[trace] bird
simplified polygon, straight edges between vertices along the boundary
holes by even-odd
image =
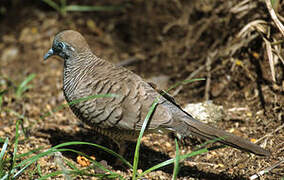
[[[138,75],[124,67],[118,66],[108,61],[98,57],[93,53],[86,40],[78,31],[72,30],[65,30],[56,34],[53,41],[52,46],[44,56],[44,61],[52,56],[56,55],[64,60],[63,75],[63,91],[65,98],[74,114],[82,121],[94,130],[105,136],[108,136],[116,142],[133,141],[137,140],[140,131],[146,116],[156,98],[157,104],[146,128],[145,133],[173,134],[181,138],[192,137],[192,136],[206,140],[218,139],[220,143],[248,152],[261,156],[270,156],[269,151],[243,138],[202,122],[194,118],[186,112],[168,95],[159,91],[149,83],[144,80]],[[98,94],[114,94],[115,96],[100,98],[86,98]],[[83,98],[87,99],[83,101],[72,102]]]

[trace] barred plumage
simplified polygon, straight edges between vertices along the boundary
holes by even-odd
[[[81,34],[75,31],[67,30],[56,35],[54,39],[52,49],[50,49],[44,58],[46,59],[53,55],[58,55],[64,59],[64,63],[63,88],[65,97],[68,102],[98,94],[104,94],[109,93],[118,95],[117,97],[105,98],[96,98],[72,104],[69,106],[78,118],[92,127],[97,131],[116,140],[135,140],[138,136],[140,129],[147,114],[153,102],[160,94],[140,77],[132,72],[122,67],[118,67],[106,61],[95,56],[91,51],[87,43]],[[146,129],[146,133],[150,133],[154,132],[165,133],[173,132],[182,137],[193,135],[205,139],[224,138],[219,141],[233,147],[260,155],[270,155],[268,151],[244,139],[208,125],[196,120],[190,115],[185,112],[171,100],[164,97],[160,97],[159,102]]]

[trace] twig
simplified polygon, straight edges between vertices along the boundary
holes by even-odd
[[[284,27],[280,21],[279,20],[272,6],[271,1],[272,0],[265,0],[266,4],[267,7],[272,19],[278,28],[279,30],[282,34],[284,37]]]
[[[253,175],[248,179],[253,180],[259,177],[275,168],[284,162],[284,160],[282,160],[269,167]]]
[[[266,33],[266,28],[263,26],[269,24],[266,21],[262,20],[255,20],[251,22],[250,22],[244,26],[241,30],[237,35],[237,37],[242,38],[243,38],[248,35],[251,31],[256,30],[260,31],[262,33]]]
[[[267,54],[268,56],[269,63],[272,76],[272,79],[275,83],[276,81],[275,75],[274,60],[272,52],[272,48],[270,42],[264,38],[263,38],[265,42]]]
[[[274,132],[269,133],[255,141],[255,143],[256,143],[267,137],[272,135],[274,133],[278,131],[284,127],[284,124],[280,126],[273,131]]]
[[[209,95],[211,80],[211,70],[212,58],[212,54],[210,54],[207,56],[206,63],[206,67],[207,75],[205,88],[205,92],[204,96],[206,102],[207,101],[209,100]]]

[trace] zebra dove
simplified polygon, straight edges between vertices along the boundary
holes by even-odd
[[[48,59],[51,55],[56,55],[64,59],[63,86],[64,95],[70,107],[75,115],[81,120],[102,134],[108,136],[116,141],[133,140],[137,139],[144,120],[155,98],[159,97],[158,104],[147,126],[145,133],[174,133],[178,137],[185,137],[193,135],[199,138],[206,139],[213,139],[220,138],[219,142],[246,151],[263,156],[268,156],[270,152],[251,142],[242,138],[226,132],[218,128],[212,127],[195,119],[189,114],[182,110],[172,99],[165,96],[161,96],[150,84],[146,82],[139,76],[123,67],[116,66],[109,62],[99,58],[92,52],[83,36],[78,32],[71,30],[65,30],[56,35],[53,42],[52,47],[44,56],[44,60]],[[98,94],[108,94],[106,93],[116,94],[116,97],[100,98],[92,98],[85,101],[74,103],[69,103],[82,98]]]

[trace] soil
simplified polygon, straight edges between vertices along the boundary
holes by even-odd
[[[269,41],[283,40],[278,30],[273,24],[265,5],[262,1],[246,2],[245,9],[237,11],[240,4],[238,0],[213,2],[209,1],[145,1],[141,0],[129,1],[118,0],[114,3],[110,1],[80,1],[83,5],[125,5],[125,10],[86,12],[69,12],[65,15],[61,15],[42,1],[1,1],[0,30],[0,92],[4,91],[0,115],[0,138],[4,139],[8,136],[11,142],[15,137],[16,120],[22,119],[24,128],[20,128],[19,154],[41,147],[45,150],[58,144],[71,141],[85,141],[99,144],[118,151],[116,144],[107,138],[103,137],[81,123],[68,108],[57,109],[61,105],[66,103],[62,91],[62,75],[63,61],[59,58],[52,58],[44,63],[43,56],[51,46],[54,35],[61,30],[68,29],[77,30],[84,35],[95,54],[114,63],[131,62],[125,66],[146,79],[162,76],[166,76],[168,86],[189,78],[204,78],[208,80],[191,83],[171,91],[178,103],[182,105],[210,100],[224,108],[225,117],[214,123],[214,125],[255,142],[271,152],[271,157],[260,157],[228,147],[222,148],[192,157],[182,162],[178,179],[246,179],[284,159],[284,133],[283,129],[284,119],[284,66],[279,59],[274,64],[276,77],[274,82],[272,76],[264,38],[268,33],[250,29],[246,35],[239,37],[239,33],[250,22],[260,19],[267,22],[270,29]],[[143,137],[139,167],[142,171],[175,156],[175,141],[165,135],[150,134]],[[127,178],[131,178],[131,171],[127,168],[115,165],[115,160],[112,156],[97,149],[82,145],[69,147],[94,157],[108,168],[117,172]],[[19,179],[35,179],[40,177],[36,170],[39,163],[42,175],[61,169],[56,160],[58,156],[54,155],[41,158],[36,164],[30,167],[21,175]],[[173,166],[168,166],[146,175],[146,179],[172,179]],[[284,177],[284,163],[279,165],[260,176],[260,179],[280,179]],[[25,78],[33,73],[37,76],[28,84],[33,85],[19,97],[16,96],[16,89]],[[192,141],[190,145],[182,145],[180,150],[182,154],[190,153],[197,146]],[[135,143],[130,141],[126,159],[132,162],[135,147]],[[77,164],[77,154],[69,152],[59,155]],[[284,55],[283,42],[277,45],[281,47],[279,57]],[[67,1],[68,4],[78,4],[78,1]],[[86,177],[77,177],[77,179],[89,179]],[[57,179],[65,179],[62,175]]]

